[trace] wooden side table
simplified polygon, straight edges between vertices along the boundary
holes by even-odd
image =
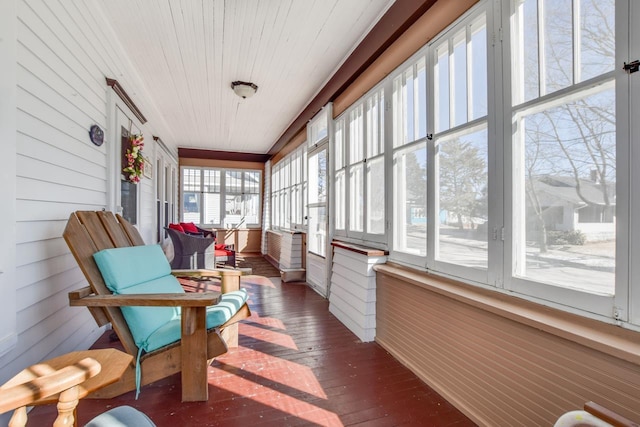
[[[101,388],[117,381],[123,374],[127,368],[133,361],[133,356],[116,349],[97,349],[72,352],[40,363],[29,367],[20,372],[5,384],[6,387],[21,384],[78,362],[83,359],[89,357],[94,359],[101,364],[101,369],[100,373],[82,383],[78,387],[78,398],[80,399]],[[32,405],[40,405],[58,403],[59,393],[36,400]]]

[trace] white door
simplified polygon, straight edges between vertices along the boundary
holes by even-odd
[[[327,158],[328,160],[326,143],[323,148],[310,152],[308,156],[308,185],[307,222],[308,226],[307,237],[307,282],[323,296],[327,296],[327,232],[328,228],[327,213]]]
[[[156,191],[156,216],[157,234],[156,238],[157,242],[163,243],[168,237],[165,227],[172,223],[178,222],[177,209],[177,161],[167,151],[163,146],[158,143],[156,153],[156,163],[151,175],[152,175],[155,181]]]
[[[118,107],[116,107],[115,129],[115,136],[112,151],[112,164],[117,172],[114,174],[117,188],[115,192],[115,210],[119,213],[128,221],[135,226],[138,221],[139,193],[138,185],[128,179],[128,176],[122,171],[126,165],[126,151],[130,146],[130,136],[141,133],[140,128]]]

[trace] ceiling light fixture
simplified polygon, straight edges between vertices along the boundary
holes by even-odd
[[[253,83],[240,81],[236,81],[231,83],[231,87],[236,95],[244,99],[252,96],[257,92],[258,86]]]

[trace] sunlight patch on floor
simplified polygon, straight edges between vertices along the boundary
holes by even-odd
[[[338,416],[334,413],[319,407],[310,402],[315,397],[324,402],[327,398],[319,383],[309,368],[258,352],[247,352],[247,363],[235,367],[251,373],[255,379],[251,380],[238,376],[224,380],[215,374],[210,377],[209,383],[214,386],[259,403],[307,421],[324,425],[342,425]]]
[[[277,345],[296,350],[298,349],[293,339],[285,333],[278,332],[271,330],[269,330],[248,324],[242,324],[242,335],[258,340],[265,341]]]

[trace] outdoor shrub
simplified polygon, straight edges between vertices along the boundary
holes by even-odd
[[[547,243],[551,245],[584,245],[586,242],[586,236],[579,230],[574,230],[570,231],[547,231]]]

